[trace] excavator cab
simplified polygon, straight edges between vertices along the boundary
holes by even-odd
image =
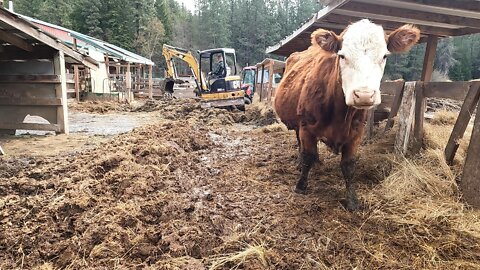
[[[235,50],[230,48],[220,48],[218,49],[212,49],[199,52],[200,61],[200,73],[205,80],[200,80],[201,88],[202,90],[199,94],[205,102],[205,106],[220,107],[235,106],[243,111],[245,107],[244,96],[244,92],[240,86],[241,78],[238,74],[236,59]]]

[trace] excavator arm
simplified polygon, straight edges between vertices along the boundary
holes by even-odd
[[[190,51],[180,48],[171,46],[164,44],[162,49],[162,53],[165,58],[167,66],[167,76],[174,80],[178,79],[176,72],[175,65],[173,59],[176,58],[180,59],[184,61],[188,64],[194,75],[197,86],[199,89],[201,84],[204,89],[202,91],[206,91],[206,85],[204,77],[200,74],[200,70],[199,65],[196,59]],[[199,83],[199,80],[202,80],[202,84]]]

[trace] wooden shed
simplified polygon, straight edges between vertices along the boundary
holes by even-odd
[[[0,133],[14,134],[17,129],[54,131],[58,133],[68,133],[67,86],[66,63],[79,63],[93,69],[98,69],[98,62],[74,50],[53,36],[42,31],[36,26],[15,14],[3,8],[0,8],[0,62]],[[26,115],[39,116],[50,122],[48,124],[32,123],[23,123]]]
[[[285,67],[285,62],[269,58],[268,58],[263,61],[257,64],[256,67],[257,73],[255,83],[256,94],[260,101],[271,101],[275,94],[275,90],[280,80],[283,75]]]
[[[378,24],[382,25],[387,32],[407,23],[416,25],[421,31],[422,35],[420,42],[427,42],[421,79],[417,82],[385,82],[381,84],[382,98],[382,103],[386,103],[390,109],[387,125],[389,129],[393,124],[393,117],[399,114],[399,131],[396,138],[395,151],[403,156],[409,149],[414,153],[419,151],[423,145],[423,129],[424,115],[426,108],[426,99],[431,97],[456,99],[464,102],[458,119],[455,125],[445,151],[445,157],[448,163],[452,162],[460,140],[463,136],[471,117],[476,107],[480,107],[480,81],[458,82],[431,82],[436,49],[439,38],[480,33],[480,0],[463,0],[459,1],[445,0],[332,0],[321,10],[315,14],[298,29],[275,45],[267,48],[267,53],[288,56],[293,52],[305,50],[310,46],[310,34],[318,28],[328,29],[340,33],[351,23],[366,18]],[[480,115],[477,108],[477,113],[466,159],[463,176],[459,184],[466,200],[475,207],[480,207],[480,163]],[[373,122],[371,117],[369,123]]]
[[[88,55],[100,63],[98,70],[92,70],[83,65],[66,65],[72,75],[72,80],[75,83],[69,89],[70,96],[75,97],[79,100],[80,96],[96,98],[101,97],[122,97],[132,96],[133,93],[147,95],[152,97],[153,80],[152,77],[154,62],[144,57],[112,44],[84,34],[74,31],[70,29],[26,16],[18,15],[22,18],[36,25],[45,32],[50,34],[63,42],[73,49]]]

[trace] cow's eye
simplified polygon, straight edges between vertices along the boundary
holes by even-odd
[[[385,59],[383,60],[387,59],[388,55],[384,55],[383,59]]]
[[[340,59],[343,59],[344,61],[345,57],[345,56],[341,54],[339,54]]]

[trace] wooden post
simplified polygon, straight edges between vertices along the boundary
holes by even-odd
[[[132,79],[130,67],[130,63],[127,63],[127,68],[125,76],[126,76],[126,80],[125,78],[126,84],[126,94],[127,94],[126,98],[127,102],[130,102],[131,91],[132,87]]]
[[[110,65],[109,60],[109,56],[107,52],[105,58],[105,63],[107,75],[110,75],[110,71],[109,69]]]
[[[480,99],[480,81],[472,82],[472,83],[460,111],[459,115],[455,124],[448,142],[445,149],[445,157],[448,165],[452,165],[457,150],[459,146],[459,141],[463,136],[473,114],[476,106]],[[477,110],[477,115],[480,114],[480,111]]]
[[[269,69],[268,67],[269,73],[269,81],[267,95],[267,101],[271,102],[273,91],[273,82],[274,78],[273,69],[273,64],[270,60],[269,65]]]
[[[429,35],[427,41],[427,45],[424,59],[422,73],[421,77],[421,81],[428,82],[430,82],[432,78],[434,62],[435,58],[437,45],[438,41],[438,37],[433,35]]]
[[[54,71],[55,75],[59,75],[61,83],[55,86],[56,93],[56,97],[61,99],[62,105],[57,107],[57,124],[59,125],[61,133],[69,134],[68,114],[67,99],[67,92],[66,75],[64,54],[63,51],[58,51],[54,56]]]
[[[424,116],[426,109],[426,102],[423,91],[423,87],[418,87],[415,92],[416,99],[415,106],[414,138],[413,142],[412,153],[416,154],[420,152],[421,148],[423,147],[424,121]],[[438,37],[433,35],[429,35],[427,41],[427,45],[424,59],[421,80],[425,83],[431,82],[432,77],[435,57],[438,40]]]
[[[74,85],[76,96],[76,100],[79,101],[80,101],[80,95],[79,97],[80,88],[79,73],[79,69],[78,65],[74,65]]]
[[[263,97],[264,81],[264,64],[262,64],[261,73],[261,77],[260,92],[260,101],[262,101]]]
[[[405,84],[402,88],[398,89],[397,93],[395,93],[395,95],[390,113],[389,114],[387,122],[385,128],[385,132],[392,128],[394,123],[393,120],[393,118],[397,115],[400,108],[400,106],[402,102]]]
[[[401,105],[399,113],[399,130],[396,137],[394,148],[395,153],[403,156],[407,153],[411,130],[414,116],[415,104],[415,90],[417,87],[417,82],[406,82],[405,85],[404,94]]]
[[[151,65],[149,65],[148,83],[149,85],[149,98],[152,99],[153,99],[153,66]]]
[[[474,207],[480,208],[480,141],[480,103],[477,99],[478,106],[477,107],[477,112],[474,123],[474,126],[467,154],[464,168],[462,178],[459,184],[465,201]]]
[[[412,149],[412,153],[415,154],[419,153],[423,145],[423,136],[424,132],[423,128],[424,124],[424,116],[426,108],[426,101],[424,96],[424,92],[423,84],[417,86],[415,92],[415,110],[414,131]]]
[[[136,70],[135,68],[136,74],[135,73],[136,82],[135,89],[137,93],[140,91],[140,83],[141,75],[140,77],[141,73],[141,65],[139,64],[137,65],[136,66]]]
[[[374,116],[375,108],[371,108],[373,109],[368,110],[367,115],[367,120],[365,134],[365,139],[368,140],[373,136],[374,124]]]

